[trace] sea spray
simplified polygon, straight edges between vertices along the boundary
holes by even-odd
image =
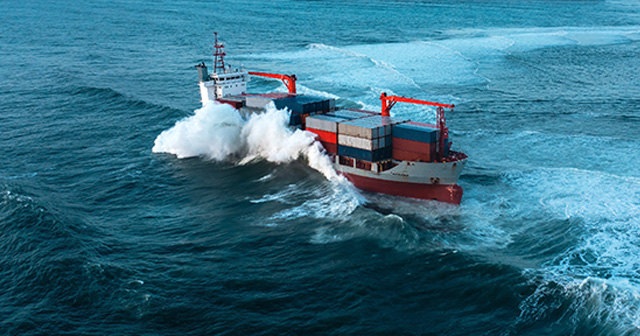
[[[244,148],[241,133],[245,122],[237,111],[232,106],[210,101],[200,109],[195,110],[195,114],[179,121],[171,128],[162,132],[156,139],[152,151],[156,153],[169,153],[181,158],[200,156],[215,160],[224,160],[232,155],[240,153]]]
[[[265,112],[260,114],[252,114],[247,120],[243,119],[238,110],[229,105],[211,101],[200,109],[196,110],[194,115],[179,121],[171,128],[161,133],[156,139],[152,151],[158,153],[169,153],[181,158],[200,156],[205,158],[219,161],[237,158],[239,164],[245,164],[252,161],[262,159],[277,163],[285,163],[294,161],[304,156],[311,167],[317,170],[331,180],[343,180],[337,174],[333,168],[329,158],[325,155],[322,146],[314,140],[314,136],[308,132],[300,130],[291,130],[288,126],[289,112],[285,110],[277,110],[273,104],[267,105]]]

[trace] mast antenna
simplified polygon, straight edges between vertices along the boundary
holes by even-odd
[[[217,36],[217,32],[214,32],[215,37],[214,50],[213,57],[214,55],[214,70],[213,68],[214,73],[218,73],[218,70],[220,70],[224,73],[225,69],[224,60],[224,56],[226,55],[223,44],[218,42]]]

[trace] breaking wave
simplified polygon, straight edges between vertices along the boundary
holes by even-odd
[[[298,130],[294,131],[288,128],[289,112],[285,110],[277,110],[272,103],[268,105],[265,113],[253,114],[246,119],[241,116],[239,111],[229,105],[211,101],[196,111],[194,115],[179,121],[171,128],[162,132],[156,139],[152,151],[156,153],[164,153],[175,154],[178,158],[201,157],[217,161],[234,160],[241,165],[257,160],[265,160],[276,163],[288,163],[304,157],[310,166],[320,172],[330,180],[340,179],[321,145],[314,140],[314,136],[309,132]]]

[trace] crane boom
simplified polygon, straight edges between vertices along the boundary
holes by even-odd
[[[407,98],[398,96],[387,96],[386,93],[382,93],[380,97],[382,104],[382,109],[381,114],[384,116],[388,116],[391,109],[397,102],[401,102],[433,106],[452,109],[456,106],[452,104],[444,104],[440,103],[421,100],[411,98]]]
[[[387,96],[387,94],[383,92],[380,97],[382,104],[381,116],[390,116],[390,110],[397,102],[401,102],[433,106],[437,106],[437,125],[440,130],[440,134],[438,148],[438,155],[440,160],[443,158],[445,150],[445,140],[448,139],[448,129],[446,126],[446,121],[444,112],[444,108],[450,108],[452,112],[455,104],[445,104],[397,96]]]
[[[296,82],[297,78],[294,74],[290,75],[275,74],[271,73],[255,72],[247,72],[251,75],[265,77],[269,78],[280,79],[285,85],[289,91],[289,93],[296,93]]]

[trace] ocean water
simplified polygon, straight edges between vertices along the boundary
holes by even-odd
[[[0,16],[0,335],[640,335],[640,3],[634,0],[594,1],[493,0],[471,1],[191,1],[5,1]],[[378,109],[380,92],[456,104],[456,110],[447,116],[454,148],[471,157],[459,182],[465,192],[460,206],[359,192],[334,173],[309,135],[282,127],[287,114],[276,110],[249,120],[240,118],[232,108],[215,105],[200,109],[195,63],[210,62],[214,30],[227,45],[227,63],[253,70],[297,74],[300,92],[337,98],[341,106]],[[418,121],[434,121],[434,110],[397,105],[392,113]],[[255,92],[284,91],[282,83],[255,77],[250,84]]]

